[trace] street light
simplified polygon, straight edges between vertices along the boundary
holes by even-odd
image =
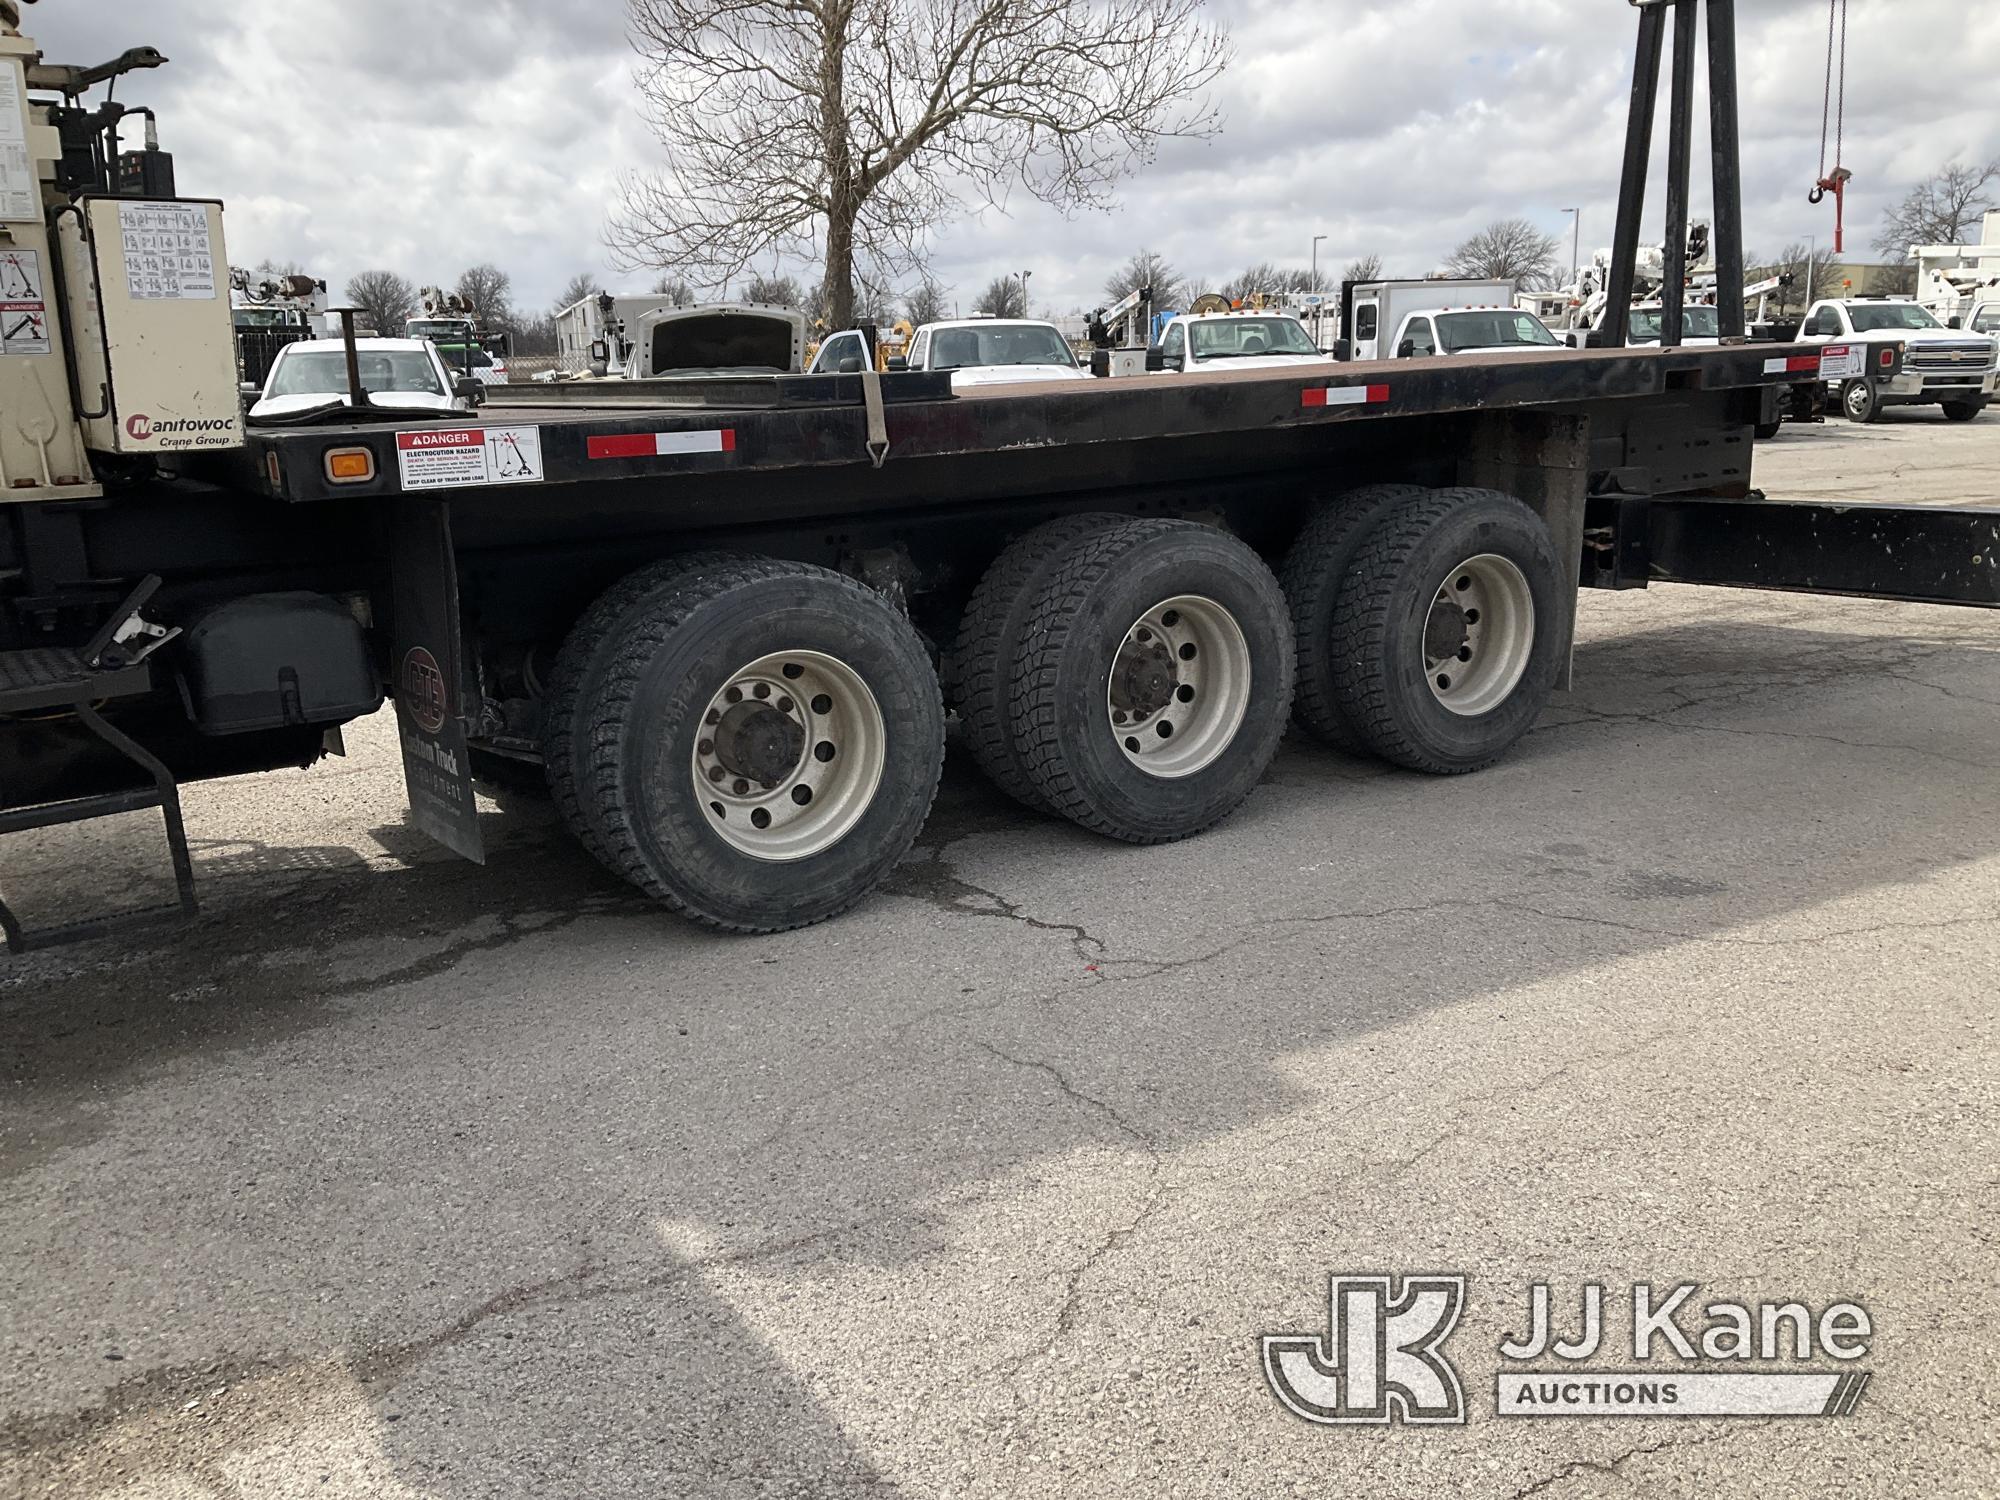
[[[1313,309],[1314,322],[1313,334],[1315,345],[1321,343],[1323,310],[1319,298],[1319,286],[1317,274],[1317,263],[1318,245],[1329,236],[1322,234],[1312,236],[1311,247],[1310,293],[1314,296]]]
[[[1024,270],[1019,273],[1023,292],[1023,317],[1031,316],[1031,307],[1028,285],[1032,272],[1028,270]]]
[[[1572,271],[1570,285],[1575,286],[1580,276],[1580,208],[1572,207],[1559,210],[1573,217]]]

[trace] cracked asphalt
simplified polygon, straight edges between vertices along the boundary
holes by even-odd
[[[568,845],[531,799],[487,808],[488,868],[458,863],[404,827],[389,724],[358,725],[345,762],[187,792],[206,913],[191,930],[0,963],[0,1494],[147,1497],[666,1495],[1934,1496],[1996,1493],[1996,975],[2000,975],[2000,642],[1991,613],[1692,589],[1584,596],[1576,683],[1507,762],[1474,778],[1429,779],[1293,742],[1245,808],[1204,838],[1158,850],[1117,847],[1005,804],[956,757],[922,842],[883,892],[834,924],[766,940],[714,938],[658,913]],[[1871,1389],[1849,1418],[1793,1421],[1494,1418],[1493,1373],[1537,1279],[1573,1314],[1580,1283],[1701,1282],[1700,1299],[1860,1301],[1872,1314]],[[1330,1271],[1463,1272],[1468,1306],[1449,1343],[1472,1406],[1464,1428],[1315,1428],[1284,1412],[1261,1377],[1259,1334],[1323,1331]],[[1947,430],[1924,414],[1873,428],[1787,432],[1759,470],[1774,495],[1876,478],[1907,498],[2000,500],[2000,418]],[[157,847],[141,818],[12,840],[6,879],[36,911],[135,897],[156,874]]]

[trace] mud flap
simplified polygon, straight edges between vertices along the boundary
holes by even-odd
[[[404,495],[393,502],[387,522],[391,576],[392,683],[412,821],[424,833],[465,858],[485,863],[467,746],[467,718],[473,710],[463,648],[458,586],[448,504]]]

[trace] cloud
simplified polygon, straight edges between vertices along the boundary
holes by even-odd
[[[358,270],[386,265],[421,283],[453,279],[466,264],[490,259],[512,272],[520,306],[543,306],[579,270],[620,286],[599,238],[622,175],[658,166],[661,152],[639,119],[621,0],[163,0],[105,11],[87,0],[46,0],[24,23],[53,60],[90,63],[142,42],[161,47],[170,66],[121,81],[119,97],[156,106],[184,194],[225,198],[232,258],[298,260],[339,288]],[[1217,94],[1226,125],[1214,140],[1170,143],[1124,185],[1115,211],[1066,220],[1024,195],[940,228],[934,270],[965,305],[994,274],[1031,270],[1036,307],[1089,307],[1114,266],[1145,245],[1212,284],[1259,259],[1304,267],[1320,233],[1322,270],[1366,253],[1411,274],[1434,268],[1456,240],[1493,219],[1522,215],[1568,240],[1570,206],[1581,211],[1583,257],[1610,238],[1635,23],[1628,6],[1552,0],[1210,0],[1233,34],[1237,57]],[[1989,100],[2000,65],[2000,8],[1946,0],[1863,1],[1850,17],[1844,163],[1852,170],[1847,256],[1864,260],[1880,214],[1944,160],[2000,157],[2000,116]],[[1818,0],[1760,0],[1739,8],[1746,239],[1756,248],[1832,233],[1831,207],[1805,201],[1819,168],[1826,7]],[[1705,127],[1698,135],[1696,213],[1706,212]],[[1649,223],[1657,226],[1664,164],[1655,150]]]

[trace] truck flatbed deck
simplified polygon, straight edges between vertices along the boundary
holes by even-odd
[[[1718,349],[1614,349],[1331,364],[1324,369],[1268,369],[976,387],[953,396],[927,374],[880,376],[889,457],[872,484],[887,495],[908,489],[900,480],[909,461],[1047,450],[1045,464],[1065,448],[1182,439],[1208,443],[1249,434],[1294,436],[1297,446],[1272,451],[1273,464],[1310,450],[1313,432],[1342,424],[1509,409],[1542,409],[1661,396],[1676,391],[1760,391],[1799,382],[1818,370],[1819,350],[1803,345],[1746,344]],[[558,484],[869,463],[863,376],[839,375],[639,383],[655,389],[599,404],[573,386],[545,405],[535,387],[514,388],[462,420],[467,428],[534,428],[542,463],[534,483]],[[249,431],[250,470],[273,499],[316,501],[343,495],[394,493],[406,487],[395,435],[453,424],[391,417],[383,420]],[[377,456],[375,482],[337,486],[327,480],[321,455],[345,447],[369,447]],[[1237,443],[1231,462],[1260,463]],[[662,435],[670,441],[648,448],[644,440]]]

